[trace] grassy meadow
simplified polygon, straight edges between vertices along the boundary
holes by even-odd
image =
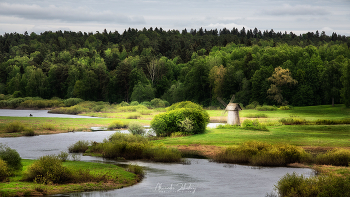
[[[63,162],[63,166],[75,170],[79,170],[88,171],[93,176],[107,175],[106,181],[96,182],[77,183],[61,184],[44,184],[32,182],[22,181],[24,174],[24,172],[28,170],[29,166],[33,164],[35,160],[22,159],[23,171],[17,171],[14,176],[10,177],[8,182],[0,184],[0,196],[31,196],[56,194],[63,193],[83,191],[88,191],[105,190],[121,188],[135,184],[138,180],[137,176],[133,173],[129,172],[122,168],[111,164],[106,164],[96,163],[77,161],[69,161]]]

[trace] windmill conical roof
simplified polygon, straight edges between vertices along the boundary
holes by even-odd
[[[226,108],[225,110],[230,111],[237,111],[242,110],[242,109],[238,103],[229,103]]]

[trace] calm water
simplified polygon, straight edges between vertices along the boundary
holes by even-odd
[[[34,115],[31,117],[48,117],[65,118],[95,118],[97,117],[82,116],[74,115],[60,114],[56,114],[48,113],[49,110],[22,110],[4,109],[0,109],[0,116],[4,116],[19,117],[30,117],[30,114]]]
[[[273,192],[274,186],[280,178],[286,174],[295,172],[307,176],[313,175],[313,170],[304,168],[268,167],[263,168],[240,165],[216,163],[205,159],[189,159],[191,165],[147,162],[141,161],[119,162],[112,160],[106,160],[98,157],[82,156],[81,161],[112,163],[119,165],[130,163],[135,163],[145,168],[147,174],[145,178],[139,183],[133,186],[121,189],[101,192],[89,192],[65,194],[55,195],[58,196],[101,197],[124,196],[253,196],[264,196],[268,193]],[[101,142],[116,131],[99,131],[97,132],[78,132],[36,136],[32,137],[0,138],[0,143],[5,144],[18,151],[22,158],[27,159],[36,159],[42,156],[52,154],[57,154],[63,151],[68,151],[68,146],[80,140],[85,140]]]

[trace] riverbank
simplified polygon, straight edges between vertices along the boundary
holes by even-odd
[[[26,196],[47,195],[67,193],[75,192],[92,191],[106,190],[117,189],[130,186],[135,184],[140,181],[140,177],[130,172],[128,172],[123,168],[110,164],[95,163],[79,161],[69,161],[63,162],[63,166],[75,170],[89,171],[93,176],[107,176],[106,181],[96,182],[75,183],[63,184],[40,184],[32,182],[25,182],[20,180],[23,178],[24,173],[28,168],[32,164],[37,160],[32,160],[22,159],[23,170],[19,172],[16,172],[15,176],[9,178],[9,180],[4,182],[0,183],[0,196]]]

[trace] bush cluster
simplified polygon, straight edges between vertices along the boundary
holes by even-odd
[[[300,162],[309,160],[310,155],[305,152],[304,149],[295,146],[283,144],[275,145],[268,144],[263,142],[251,141],[252,142],[247,142],[237,147],[229,147],[224,150],[213,159],[218,162],[237,163],[246,163],[251,165],[268,166],[284,166],[290,163]]]
[[[1,159],[6,162],[7,166],[10,170],[21,170],[22,168],[21,158],[19,154],[16,150],[10,148],[5,145],[0,144],[0,159]]]
[[[258,114],[248,114],[244,117],[251,118],[265,118],[269,117],[265,114],[260,113]]]
[[[185,101],[183,102],[176,103],[171,106],[167,108],[167,112],[156,115],[151,122],[151,127],[155,132],[159,136],[169,136],[175,132],[183,132],[189,134],[195,134],[204,133],[206,126],[209,122],[209,115],[200,105],[193,103],[189,101]]]
[[[143,125],[138,122],[130,122],[128,126],[128,131],[134,135],[144,135],[145,133],[145,129]]]
[[[7,164],[4,160],[0,159],[0,182],[1,182],[8,178],[10,175],[11,174],[9,168],[8,170]]]
[[[72,153],[83,153],[89,148],[90,142],[84,140],[80,140],[74,144],[70,145],[68,148],[69,152]]]
[[[112,122],[108,127],[109,130],[118,129],[126,128],[128,125],[122,121],[120,120],[116,120]]]
[[[322,196],[350,196],[350,176],[345,177],[329,176],[315,176],[307,178],[302,175],[299,176],[295,173],[291,174],[287,174],[279,180],[276,186],[275,186],[279,196],[307,197]]]
[[[259,123],[258,119],[252,120],[247,119],[243,121],[242,126],[243,129],[253,130],[257,130],[268,131],[268,130],[265,125],[264,125],[260,123]]]
[[[66,107],[70,107],[78,104],[84,101],[83,99],[79,98],[70,98],[65,100],[64,99],[64,104]]]
[[[255,109],[259,111],[273,111],[277,110],[277,107],[273,106],[264,105],[262,106],[257,106]]]
[[[155,132],[157,136],[169,136],[175,132],[185,132],[193,134],[197,134],[204,133],[206,126],[209,122],[209,116],[207,112],[203,110],[201,110],[194,108],[182,108],[180,109],[176,109],[160,114],[156,115],[151,122],[151,127]],[[190,121],[186,121],[191,124],[191,131],[186,130],[182,123],[186,118]]]
[[[159,162],[179,162],[181,159],[181,153],[176,149],[168,148],[160,146],[155,146],[146,138],[142,136],[138,135],[125,134],[117,132],[112,135],[106,140],[102,143],[93,143],[89,148],[87,152],[94,153],[99,153],[105,158],[117,159],[121,158],[128,159],[146,159]]]
[[[324,165],[328,165],[345,166],[349,166],[350,162],[350,150],[337,148],[332,150],[331,150],[324,154],[321,154],[317,155],[315,163],[317,164]]]
[[[253,101],[253,102],[246,106],[245,108],[248,109],[255,109],[259,104],[259,102],[255,101]]]

